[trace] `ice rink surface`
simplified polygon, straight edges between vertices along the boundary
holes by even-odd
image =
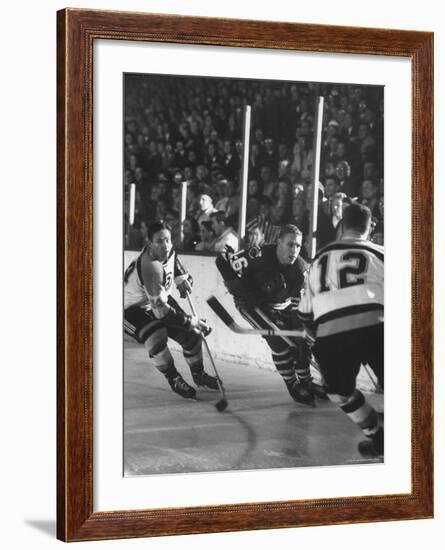
[[[278,372],[221,361],[216,361],[219,374],[223,381],[229,405],[225,411],[219,413],[214,406],[221,398],[221,393],[198,388],[196,400],[184,399],[172,391],[164,378],[149,361],[148,354],[143,346],[126,341],[124,346],[124,471],[126,476],[177,473],[285,468],[334,465],[371,462],[363,459],[357,451],[357,444],[363,437],[360,431],[344,413],[328,401],[317,400],[315,408],[298,404],[291,399]],[[178,370],[188,382],[192,383],[189,369],[180,353],[172,351]],[[366,396],[379,412],[383,410],[383,395],[373,393]],[[205,369],[212,374],[209,362],[204,354]]]

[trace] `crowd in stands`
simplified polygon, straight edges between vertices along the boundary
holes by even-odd
[[[147,223],[159,219],[167,220],[172,227],[173,241],[185,251],[218,252],[226,245],[239,246],[237,237],[244,106],[248,104],[252,109],[249,154],[248,189],[246,224],[248,243],[255,244],[275,242],[282,223],[295,223],[307,238],[309,231],[309,202],[311,195],[311,176],[314,158],[313,141],[316,97],[324,96],[324,108],[322,132],[317,240],[318,248],[333,240],[345,203],[355,200],[368,205],[373,215],[373,241],[383,245],[383,88],[378,86],[307,83],[128,74],[125,78],[124,160],[124,188],[128,197],[129,183],[136,185],[136,214],[133,232],[128,234],[131,247],[138,248],[144,243]],[[187,182],[187,216],[182,227],[183,240],[180,244],[179,214],[183,181]]]

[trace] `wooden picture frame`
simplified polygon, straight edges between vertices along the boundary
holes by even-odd
[[[433,208],[433,34],[427,32],[343,27],[131,13],[65,9],[57,13],[58,47],[57,139],[58,205],[58,412],[57,537],[65,541],[74,541],[232,531],[424,518],[433,517]],[[93,42],[98,39],[229,46],[406,57],[412,61],[412,337],[412,488],[410,493],[372,496],[265,502],[261,503],[109,512],[93,512],[93,149]]]

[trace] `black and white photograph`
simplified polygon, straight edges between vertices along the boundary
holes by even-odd
[[[123,459],[125,476],[347,465],[384,462],[384,85],[302,82],[133,73],[123,74],[123,232],[124,378]]]
[[[336,549],[356,545],[365,550],[403,545],[403,550],[435,549],[445,535],[444,400],[445,262],[440,243],[445,235],[444,135],[444,107],[445,17],[439,17],[440,3],[427,0],[415,6],[376,0],[366,9],[347,0],[299,3],[184,0],[78,0],[73,4],[46,1],[4,4],[2,42],[4,84],[1,88],[3,135],[3,291],[1,507],[3,548],[53,550],[66,541],[111,550],[147,548],[151,550]],[[381,258],[387,252],[383,284]]]

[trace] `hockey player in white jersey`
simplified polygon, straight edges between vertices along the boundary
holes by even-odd
[[[181,345],[184,357],[190,368],[194,383],[198,386],[203,386],[213,390],[218,390],[217,380],[204,371],[203,364],[200,332],[207,334],[210,330],[205,321],[185,313],[171,295],[173,281],[175,282],[182,298],[191,291],[192,277],[181,269],[172,246],[170,227],[162,222],[154,222],[148,228],[148,243],[139,255],[128,267],[124,276],[124,330],[138,342],[144,345],[155,366],[166,378],[173,391],[186,398],[193,398],[197,395],[195,388],[188,384],[178,372],[167,344],[168,338],[172,338]]]
[[[383,419],[367,401],[364,396],[356,387],[356,380],[361,364],[368,364],[373,370],[382,388],[384,384],[384,248],[367,240],[371,222],[371,211],[365,206],[353,203],[344,210],[338,239],[321,249],[315,257],[310,268],[303,296],[299,305],[299,315],[305,324],[307,332],[312,334],[315,339],[315,344],[312,349],[325,379],[329,398],[338,405],[358,426],[367,438],[359,443],[359,452],[367,458],[382,456],[384,450]]]

